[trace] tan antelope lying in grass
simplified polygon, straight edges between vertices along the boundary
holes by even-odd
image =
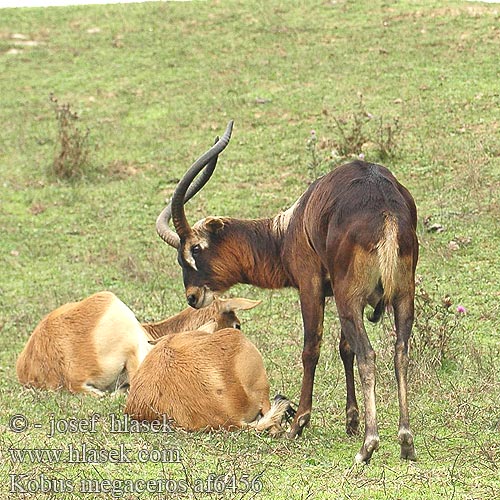
[[[207,217],[190,226],[184,210],[185,200],[208,181],[205,169],[213,171],[218,156],[229,142],[233,125],[230,121],[223,137],[194,163],[179,182],[171,201],[158,217],[157,228],[159,235],[170,245],[177,249],[178,261],[182,268],[187,301],[193,307],[202,308],[210,304],[215,293],[221,293],[237,283],[244,283],[266,288],[295,287],[299,293],[304,331],[304,345],[302,353],[303,375],[299,406],[290,433],[291,437],[299,436],[310,420],[315,371],[319,357],[323,328],[325,297],[334,295],[341,326],[340,353],[344,366],[347,387],[346,428],[348,434],[357,434],[359,425],[359,411],[355,391],[353,363],[356,357],[365,405],[365,427],[363,444],[355,460],[367,463],[379,446],[375,399],[375,354],[365,329],[363,317],[365,308],[369,305],[375,309],[369,320],[378,321],[388,305],[393,307],[396,332],[395,353],[394,359],[400,414],[398,435],[402,459],[416,460],[413,436],[409,424],[407,377],[409,358],[409,343],[414,316],[415,270],[418,258],[417,212],[414,200],[408,190],[383,166],[357,160],[338,167],[312,183],[292,207],[274,217],[250,220],[235,219],[228,217]],[[171,218],[176,232],[167,226]]]
[[[255,346],[238,330],[227,328],[212,333],[200,332],[185,332],[161,338],[154,349],[146,357],[131,381],[125,412],[137,420],[153,421],[165,416],[173,420],[173,424],[187,430],[252,428],[258,431],[267,430],[274,434],[281,432],[281,421],[286,412],[291,412],[290,404],[285,398],[277,397],[271,406],[269,398],[269,384],[261,355]]]
[[[238,298],[217,300],[211,309],[205,311],[189,308],[176,315],[161,322],[140,324],[131,310],[111,292],[99,292],[79,302],[65,304],[49,314],[38,324],[20,355],[16,367],[19,380],[23,385],[47,389],[65,388],[72,392],[88,392],[101,395],[106,391],[114,391],[124,387],[137,370],[141,362],[153,347],[149,341],[171,333],[202,328],[211,332],[226,327],[239,327],[240,323],[234,311],[253,308],[260,302]]]

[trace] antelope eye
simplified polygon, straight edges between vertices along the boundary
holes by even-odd
[[[236,329],[241,330],[241,325],[240,323],[236,323],[232,326]]]
[[[196,255],[198,255],[201,251],[202,249],[200,245],[198,244],[191,246],[191,252],[193,256]]]

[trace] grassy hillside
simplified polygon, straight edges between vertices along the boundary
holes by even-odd
[[[499,192],[500,188],[499,72],[500,7],[476,2],[422,0],[418,2],[233,1],[163,3],[0,10],[0,97],[3,125],[0,129],[0,371],[0,441],[2,498],[39,498],[48,479],[58,499],[83,497],[81,480],[95,479],[103,490],[92,498],[136,497],[138,487],[124,480],[163,479],[164,492],[144,494],[145,498],[224,498],[475,499],[494,498],[500,490],[500,346]],[[154,220],[186,168],[224,129],[228,119],[235,119],[233,138],[208,186],[189,204],[188,215],[193,221],[208,214],[254,217],[271,215],[291,205],[315,177],[355,155],[385,164],[412,191],[418,205],[421,255],[418,267],[417,312],[410,371],[410,408],[419,461],[411,465],[400,461],[397,440],[397,402],[392,363],[392,318],[368,329],[378,356],[377,392],[381,447],[368,467],[352,466],[362,438],[348,438],[344,432],[344,381],[338,350],[339,326],[333,301],[328,303],[322,352],[317,371],[312,423],[301,440],[291,441],[246,433],[116,435],[109,431],[112,415],[121,416],[124,397],[95,398],[22,389],[16,380],[15,359],[38,321],[53,308],[103,289],[114,291],[143,320],[160,319],[185,307],[181,274],[174,252],[155,236]],[[284,393],[297,402],[300,390],[302,331],[298,297],[294,290],[267,291],[239,285],[229,293],[264,300],[257,310],[242,314],[244,331],[262,351],[273,391]],[[63,449],[82,445],[116,451],[122,443],[135,458],[141,448],[151,453],[145,463],[66,464],[66,457],[45,456],[45,463],[16,462],[9,449]],[[48,438],[51,419],[87,419],[100,414],[96,432],[57,433]],[[14,434],[8,424],[16,413],[27,417],[28,430]],[[166,450],[163,459],[170,463],[155,463],[154,450]]]

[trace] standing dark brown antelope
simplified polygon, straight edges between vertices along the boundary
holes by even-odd
[[[363,314],[367,304],[374,308],[370,321],[378,321],[387,306],[393,307],[396,328],[395,363],[400,415],[398,436],[401,447],[401,458],[416,460],[413,437],[410,431],[407,392],[408,350],[414,315],[415,270],[418,257],[418,243],[416,235],[417,212],[412,196],[385,167],[361,161],[354,161],[339,167],[312,183],[292,207],[274,217],[254,220],[241,220],[223,217],[206,217],[190,227],[185,214],[184,202],[204,185],[209,176],[205,171],[195,179],[204,168],[213,170],[218,156],[229,142],[234,123],[230,122],[223,137],[191,166],[179,183],[169,204],[158,217],[157,230],[162,239],[178,250],[178,261],[182,268],[187,301],[192,307],[199,308],[209,305],[215,292],[223,292],[239,282],[266,288],[296,287],[299,292],[304,330],[303,377],[299,406],[290,433],[291,438],[300,435],[310,419],[314,378],[322,338],[325,297],[334,294],[341,325],[340,354],[344,365],[347,389],[346,428],[348,434],[358,434],[359,411],[355,393],[353,363],[356,356],[365,405],[365,432],[363,445],[356,457],[356,461],[367,463],[379,445],[375,400],[375,354],[364,327]],[[171,218],[176,232],[167,226]]]

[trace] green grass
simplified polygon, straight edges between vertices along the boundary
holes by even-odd
[[[245,1],[140,4],[0,11],[0,89],[3,125],[0,129],[0,330],[0,441],[2,498],[24,498],[9,492],[8,474],[65,479],[78,486],[80,479],[171,479],[192,486],[212,474],[263,481],[260,494],[227,491],[212,498],[478,499],[495,498],[500,490],[500,320],[499,214],[500,159],[498,42],[499,6],[464,2],[333,2],[308,0],[299,2]],[[133,309],[141,320],[159,319],[184,307],[181,273],[174,252],[155,235],[154,222],[180,175],[234,117],[233,141],[221,157],[212,182],[189,204],[188,215],[193,221],[208,214],[254,217],[271,215],[293,203],[311,180],[307,144],[312,128],[317,132],[320,161],[330,165],[330,146],[337,138],[334,118],[348,120],[358,103],[361,92],[366,110],[387,122],[398,117],[401,127],[394,155],[383,161],[413,193],[419,209],[419,294],[410,380],[410,408],[419,461],[414,464],[400,462],[397,441],[397,400],[393,373],[390,317],[368,331],[379,356],[377,392],[381,447],[368,467],[352,466],[362,440],[344,435],[344,381],[337,349],[339,327],[333,302],[328,302],[323,347],[316,378],[313,420],[302,439],[291,442],[247,433],[114,435],[109,432],[109,414],[121,415],[124,397],[100,399],[24,389],[16,381],[15,361],[26,340],[43,315],[59,305],[104,289],[112,290]],[[302,330],[297,294],[293,290],[265,291],[239,285],[231,293],[264,300],[255,312],[243,314],[244,330],[262,351],[273,390],[297,400],[300,391]],[[135,454],[139,448],[179,450],[183,463],[32,464],[13,464],[8,448],[61,448],[82,443],[111,450],[123,443]],[[89,128],[93,166],[85,179],[71,182],[58,180],[49,172],[57,146],[57,124],[48,98],[51,92],[78,112],[82,128]],[[50,417],[86,419],[97,412],[102,416],[96,432],[45,436]],[[43,426],[18,434],[9,431],[9,417],[18,413]],[[427,232],[425,218],[444,226],[443,233]],[[14,34],[22,34],[39,45],[17,46]],[[77,493],[62,493],[44,498],[78,498]],[[189,489],[184,498],[208,497]],[[441,304],[447,294],[453,303],[448,310]],[[178,498],[181,494],[165,494],[150,498]],[[466,315],[455,313],[458,304],[466,307]]]

